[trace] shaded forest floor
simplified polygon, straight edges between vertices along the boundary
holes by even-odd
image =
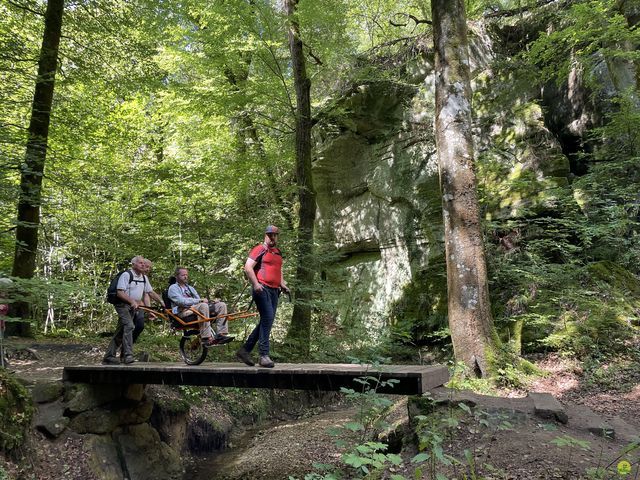
[[[637,450],[625,455],[620,454],[634,435],[640,435],[640,361],[632,357],[601,363],[584,364],[552,355],[543,355],[530,359],[547,375],[530,380],[525,388],[501,390],[498,394],[504,397],[520,397],[531,391],[552,393],[563,405],[569,414],[569,423],[564,425],[530,416],[483,410],[480,404],[472,414],[456,407],[442,410],[432,432],[442,435],[444,452],[461,462],[448,467],[438,463],[432,467],[422,465],[422,478],[432,478],[437,471],[449,478],[528,479],[623,478],[615,471],[622,460],[628,460],[633,469],[626,478],[639,479],[638,466],[640,454]],[[191,479],[198,480],[221,478],[233,479],[250,478],[279,479],[293,475],[304,479],[304,473],[314,470],[313,462],[340,464],[340,451],[327,431],[327,427],[344,425],[355,412],[354,407],[342,408],[303,418],[278,422],[248,433],[230,451],[196,460],[214,468],[188,472]],[[60,378],[63,365],[99,363],[107,343],[105,339],[91,345],[79,344],[69,340],[47,340],[39,342],[9,341],[12,370],[31,381],[40,378]],[[80,460],[82,448],[75,434],[67,434],[52,442],[35,433],[31,441],[40,442],[29,461],[33,466],[47,465],[37,473],[21,477],[48,480],[62,478],[89,478]],[[571,418],[590,412],[606,421],[620,426],[616,438],[604,438],[589,432]],[[418,452],[410,447],[402,450],[404,464],[384,473],[383,479],[394,473],[414,478],[416,471],[409,459]],[[401,422],[406,414],[405,398],[396,397],[395,421]],[[610,466],[609,472],[596,477],[591,468]],[[18,473],[17,464],[6,464],[8,472]]]

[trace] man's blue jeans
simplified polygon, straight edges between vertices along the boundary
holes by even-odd
[[[252,297],[260,315],[260,321],[249,336],[245,343],[244,348],[250,353],[258,342],[258,351],[260,356],[264,356],[269,355],[270,346],[269,339],[278,304],[280,289],[268,287],[263,285],[263,292],[252,291]]]

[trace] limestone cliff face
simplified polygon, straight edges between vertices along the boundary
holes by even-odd
[[[411,286],[415,278],[428,270],[434,257],[441,255],[440,220],[437,167],[431,121],[421,84],[412,85],[385,81],[358,86],[340,101],[337,109],[348,113],[325,120],[319,127],[319,153],[314,163],[314,185],[317,191],[318,211],[318,234],[324,245],[334,246],[338,259],[325,267],[325,274],[333,285],[339,285],[335,298],[340,318],[349,324],[364,324],[374,335],[389,318],[395,302],[401,301],[405,289]]]
[[[442,217],[437,162],[432,124],[434,111],[433,60],[429,48],[422,47],[406,57],[402,74],[395,79],[356,85],[320,115],[315,131],[317,155],[313,172],[318,205],[317,234],[322,245],[336,254],[335,259],[324,264],[323,275],[337,289],[324,295],[336,304],[336,314],[343,325],[364,325],[367,335],[377,335],[385,324],[406,320],[411,322],[415,338],[446,324],[446,283],[442,239]],[[577,83],[556,90],[552,101],[544,90],[497,74],[494,62],[505,58],[504,48],[493,43],[499,36],[490,37],[481,24],[470,29],[476,163],[483,214],[488,219],[502,219],[554,208],[554,188],[568,188],[572,173],[569,160],[561,142],[562,131],[576,132],[574,125],[588,117],[594,122],[594,105],[575,104],[580,95]]]

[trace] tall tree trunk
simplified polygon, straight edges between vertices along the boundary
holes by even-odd
[[[45,25],[39,60],[38,73],[33,100],[24,162],[21,167],[21,181],[17,212],[16,243],[12,275],[21,278],[32,278],[35,272],[36,257],[38,244],[38,233],[40,221],[41,189],[47,151],[48,136],[55,80],[64,6],[64,0],[48,0],[45,16]],[[17,303],[13,314],[26,319],[29,315],[29,305]],[[20,322],[15,325],[17,335],[30,335],[30,323]]]
[[[296,177],[299,201],[298,262],[296,272],[296,300],[289,329],[285,341],[296,348],[301,355],[308,354],[310,341],[312,288],[314,273],[313,238],[316,209],[315,192],[312,185],[311,134],[310,80],[307,75],[302,42],[296,15],[297,0],[285,0],[285,8],[289,23],[289,45],[292,62],[296,101],[295,145],[296,149]]]
[[[470,76],[464,0],[431,0],[436,58],[435,74],[436,92],[436,109],[435,126],[443,209],[447,276],[449,325],[456,360],[464,363],[472,374],[482,377],[492,374],[491,355],[499,341],[494,328],[490,308],[486,267],[475,178],[472,133]]]
[[[237,133],[240,143],[240,154],[243,155],[246,151],[246,145],[249,144],[254,153],[258,158],[265,171],[266,180],[274,202],[278,205],[280,213],[285,222],[287,229],[291,231],[295,228],[292,216],[289,211],[288,201],[282,193],[281,188],[282,180],[277,178],[267,156],[263,140],[259,133],[254,121],[249,112],[245,111],[245,105],[241,106],[240,113],[235,116],[239,126]],[[229,83],[234,91],[243,94],[242,86],[247,80],[252,56],[249,54],[241,63],[241,71],[237,74],[227,68],[224,73]]]

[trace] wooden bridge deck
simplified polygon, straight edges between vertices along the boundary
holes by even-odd
[[[353,380],[364,377],[373,377],[382,381],[393,379],[399,381],[392,386],[382,384],[376,391],[383,393],[410,395],[424,393],[445,383],[449,379],[448,368],[440,365],[425,366],[411,365],[386,365],[377,367],[351,364],[292,364],[280,363],[271,369],[256,367],[248,367],[238,363],[209,363],[198,366],[190,366],[174,363],[140,363],[128,365],[104,365],[70,366],[64,368],[63,379],[72,382],[98,384],[168,384],[252,388],[290,389],[336,391],[342,387],[351,388],[359,392],[363,386]]]

